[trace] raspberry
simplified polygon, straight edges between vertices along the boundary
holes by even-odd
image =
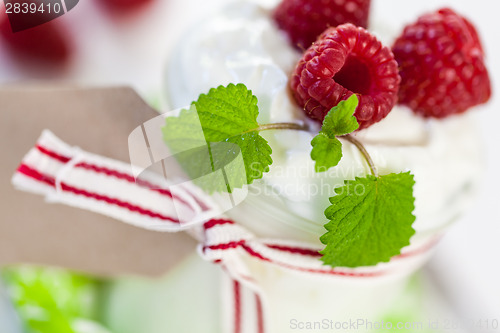
[[[345,23],[349,23],[366,28],[369,14],[370,0],[283,0],[278,6],[274,12],[274,18],[280,28],[286,31],[290,38],[293,44],[300,48],[305,49],[309,47],[323,31],[329,27],[334,27]]]
[[[453,114],[461,113],[473,106],[487,101],[491,95],[490,79],[484,63],[484,53],[477,32],[471,23],[450,9],[446,8],[433,13],[421,16],[416,23],[408,25],[400,37],[396,40],[392,49],[400,68],[400,74],[402,79],[399,94],[399,103],[407,105],[417,113],[427,117],[441,118]]]
[[[71,52],[70,48],[70,44],[66,35],[59,21],[51,21],[29,29],[13,33],[10,26],[9,21],[6,16],[3,20],[0,17],[0,36],[4,38],[5,43],[10,49],[11,53],[22,58],[36,61],[45,64],[65,64],[69,60]]]
[[[99,4],[100,3],[108,8],[107,9],[115,13],[119,14],[132,13],[151,3],[154,0],[99,0]]]
[[[361,130],[383,119],[390,111],[396,102],[400,79],[396,62],[390,49],[382,45],[376,38],[363,28],[348,24],[344,24],[327,30],[319,37],[317,42],[308,49],[292,74],[290,85],[294,96],[299,105],[303,107],[308,117],[322,122],[331,108],[349,97],[354,93],[358,95],[359,103],[354,115],[357,119]]]

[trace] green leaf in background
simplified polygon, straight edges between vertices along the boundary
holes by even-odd
[[[323,255],[322,260],[325,264],[335,267],[347,267],[370,266],[382,262],[387,262],[392,257],[398,254],[403,247],[409,245],[410,238],[415,232],[412,227],[415,217],[412,213],[414,208],[413,186],[415,182],[412,174],[408,173],[391,174],[377,177],[369,175],[365,178],[345,181],[345,186],[335,189],[337,195],[330,198],[331,205],[325,210],[325,215],[330,221],[325,226],[327,232],[319,239],[327,246],[321,251]]]
[[[358,104],[358,99],[354,93],[346,100],[342,101],[336,106],[331,109],[325,117],[323,122],[321,132],[310,141],[313,148],[311,152],[311,157],[315,162],[315,172],[325,172],[330,168],[336,166],[340,161],[342,157],[342,144],[336,137],[348,134],[358,129],[359,125],[356,119],[353,115]]]
[[[243,84],[230,84],[226,87],[222,86],[210,90],[208,94],[203,94],[193,103],[189,109],[182,109],[178,117],[167,117],[163,132],[164,140],[184,170],[192,180],[209,193],[224,191],[232,192],[233,188],[240,188],[246,184],[250,184],[256,179],[262,178],[263,174],[269,170],[269,166],[272,162],[271,155],[272,151],[266,140],[259,135],[257,119],[258,114],[257,99]]]
[[[97,291],[96,282],[89,278],[60,269],[50,268],[43,268],[28,266],[15,267],[3,269],[1,275],[13,304],[28,333],[110,333],[104,327],[95,321],[97,308]]]

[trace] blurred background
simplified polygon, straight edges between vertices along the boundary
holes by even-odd
[[[167,111],[164,89],[165,68],[172,50],[182,41],[182,34],[200,20],[215,13],[223,4],[237,0],[84,0],[67,14],[42,26],[22,32],[16,37],[8,30],[3,3],[0,4],[0,85],[23,84],[30,82],[63,82],[85,86],[131,86],[148,102],[160,111]],[[384,27],[387,31],[399,32],[405,23],[413,22],[418,15],[447,5],[470,19],[476,26],[483,40],[494,91],[493,96],[488,105],[477,110],[484,139],[487,168],[479,197],[467,214],[453,226],[439,244],[431,261],[424,269],[425,280],[431,285],[437,297],[456,315],[479,319],[500,319],[500,179],[499,129],[500,115],[500,28],[495,25],[500,8],[500,2],[489,0],[422,0],[418,1],[372,0],[371,24]],[[12,333],[25,332],[21,327],[30,327],[36,332],[66,333],[75,329],[74,325],[70,327],[64,318],[80,318],[77,325],[79,332],[111,332],[99,320],[99,295],[108,281],[60,270],[49,270],[27,267],[3,268],[0,283],[0,332]],[[52,327],[36,326],[36,321],[26,323],[27,318],[37,317],[36,308],[23,307],[28,298],[35,298],[38,306],[49,309],[53,318],[60,318],[60,323]],[[15,293],[7,294],[3,284],[15,289]],[[152,285],[162,283],[151,280]]]

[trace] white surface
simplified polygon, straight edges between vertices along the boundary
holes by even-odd
[[[500,193],[500,179],[497,175],[500,169],[500,159],[498,146],[500,119],[500,43],[500,29],[495,25],[500,8],[500,2],[495,0],[428,0],[412,1],[390,0],[372,0],[374,5],[372,15],[388,26],[388,31],[399,29],[403,22],[413,22],[420,13],[448,5],[467,16],[474,22],[481,34],[486,52],[494,91],[493,98],[484,110],[479,111],[487,156],[487,168],[481,196],[475,206],[445,237],[432,263],[433,268],[438,270],[440,276],[452,290],[452,294],[459,304],[481,304],[485,309],[475,307],[478,319],[486,316],[488,312],[500,317],[500,268],[498,256],[500,252]],[[216,4],[223,0],[157,0],[155,4],[137,15],[126,20],[112,19],[96,7],[96,1],[81,1],[77,7],[62,18],[76,38],[74,42],[77,53],[74,66],[61,78],[68,81],[91,85],[123,84],[132,85],[147,98],[162,90],[162,76],[167,56],[183,31],[199,18],[216,9]],[[26,79],[30,76],[18,70],[5,54],[0,41],[0,82],[8,82]]]

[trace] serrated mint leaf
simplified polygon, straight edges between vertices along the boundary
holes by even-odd
[[[315,162],[315,171],[320,172],[327,171],[331,167],[336,166],[340,161],[342,157],[342,144],[336,137],[330,138],[321,131],[317,136],[315,136],[311,142],[313,148],[311,152],[311,157]]]
[[[257,119],[258,114],[257,99],[243,84],[231,84],[226,87],[221,86],[210,90],[208,94],[203,94],[187,109],[181,110],[179,117],[167,117],[163,132],[164,140],[184,170],[193,181],[209,193],[224,191],[232,192],[234,188],[240,188],[246,184],[250,184],[256,179],[262,178],[263,174],[269,170],[269,166],[272,162],[271,155],[272,151],[266,140],[259,135]]]
[[[347,267],[370,266],[389,261],[391,257],[400,254],[400,250],[409,244],[410,237],[416,232],[412,227],[415,217],[412,213],[415,207],[413,194],[414,176],[408,173],[391,174],[377,177],[369,175],[365,178],[345,181],[345,185],[336,189],[336,195],[330,198],[331,205],[325,210],[325,215],[330,221],[325,226],[327,232],[319,240],[327,246],[321,251],[323,255],[322,260],[325,264],[335,267]]]
[[[338,105],[332,108],[324,118],[321,131],[325,133],[329,137],[340,136],[348,134],[353,132],[360,127],[356,119],[353,115],[359,102],[357,97],[354,93],[346,100],[340,101]]]
[[[342,157],[342,144],[336,137],[348,134],[358,129],[359,125],[356,119],[353,115],[358,104],[358,98],[354,93],[346,100],[342,101],[336,106],[331,109],[325,117],[323,123],[322,128],[318,135],[314,137],[310,144],[314,147],[311,152],[311,157],[315,162],[315,172],[325,172],[330,168],[336,166],[340,161]]]

